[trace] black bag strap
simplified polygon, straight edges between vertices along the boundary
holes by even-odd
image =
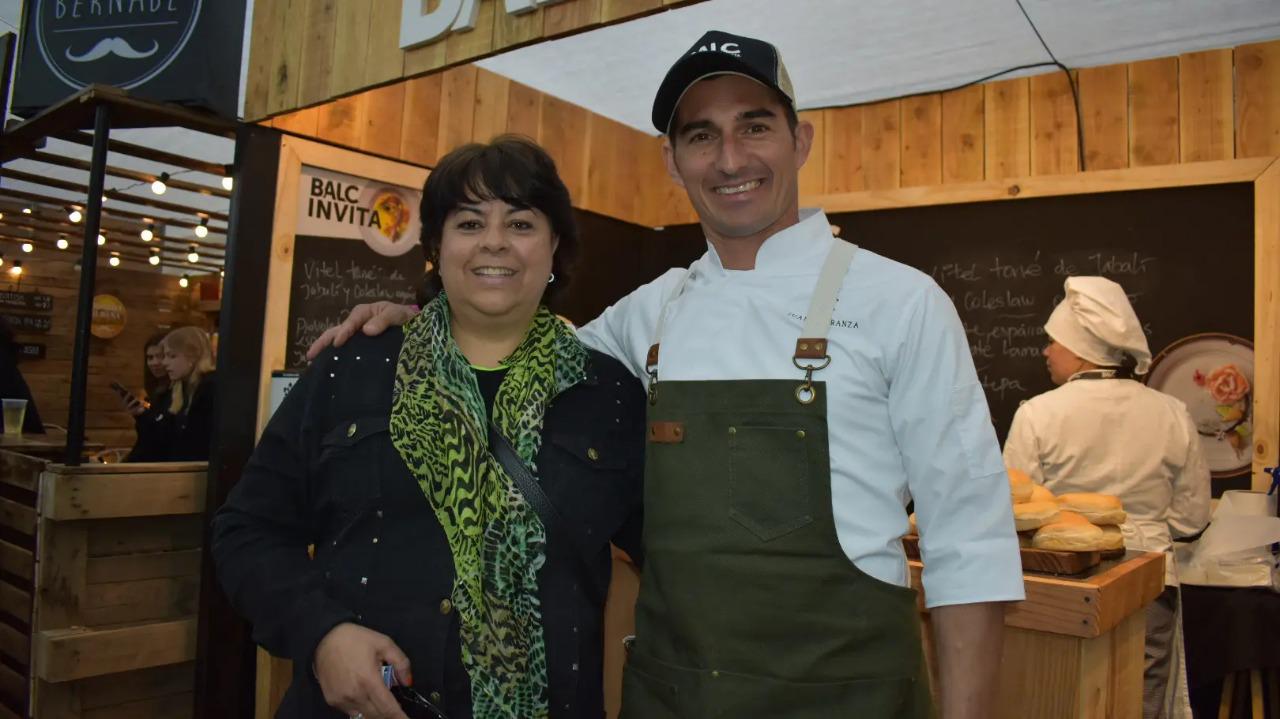
[[[602,587],[595,573],[591,571],[588,556],[563,517],[545,492],[536,478],[531,474],[510,443],[491,420],[489,426],[490,447],[497,461],[512,478],[519,490],[540,518],[547,532],[550,546],[555,539],[559,539],[565,547],[570,549],[577,561],[573,562],[579,584],[597,606],[603,606],[607,593],[607,587]]]

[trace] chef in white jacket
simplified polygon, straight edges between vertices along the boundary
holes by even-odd
[[[1210,476],[1192,420],[1182,401],[1147,387],[1137,378],[1147,373],[1152,359],[1146,337],[1122,286],[1103,277],[1071,277],[1065,282],[1065,298],[1054,310],[1044,328],[1052,341],[1043,352],[1051,379],[1059,387],[1024,402],[1015,415],[1004,449],[1006,465],[1022,470],[1055,493],[1098,492],[1119,496],[1129,517],[1122,529],[1128,549],[1166,552],[1166,589],[1148,610],[1143,719],[1190,716],[1179,680],[1181,641],[1176,575],[1171,551],[1172,539],[1192,535],[1202,530],[1209,520]]]

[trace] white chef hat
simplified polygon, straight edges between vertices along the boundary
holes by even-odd
[[[1137,363],[1136,374],[1145,374],[1150,367],[1151,355],[1145,334],[1123,288],[1115,282],[1101,276],[1069,277],[1065,282],[1065,298],[1054,310],[1044,328],[1050,337],[1079,357],[1099,366],[1121,366],[1127,354],[1133,356]]]

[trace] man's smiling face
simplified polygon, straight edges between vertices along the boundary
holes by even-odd
[[[663,148],[671,175],[686,191],[710,239],[763,241],[774,233],[798,221],[798,171],[808,157],[814,130],[808,123],[799,123],[794,134],[787,122],[787,110],[776,92],[744,76],[725,74],[700,81],[691,86],[678,104],[673,123],[674,133]]]

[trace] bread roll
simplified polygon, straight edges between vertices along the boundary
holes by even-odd
[[[918,527],[917,522],[916,515],[913,511],[913,513],[909,514],[908,520],[909,526],[908,534],[913,535],[918,535]]]
[[[1038,528],[1055,520],[1060,513],[1060,508],[1055,502],[1029,502],[1014,505],[1013,509],[1016,529],[1021,532]]]
[[[1028,501],[1033,502],[1038,502],[1045,501],[1052,502],[1056,501],[1055,495],[1048,489],[1042,485],[1037,484],[1033,484],[1032,492]]]
[[[1010,485],[1011,500],[1015,505],[1029,501],[1033,490],[1034,484],[1031,479],[1026,473],[1016,469],[1011,468],[1007,468],[1007,472]]]
[[[1034,548],[1059,551],[1099,551],[1105,542],[1105,535],[1102,529],[1092,524],[1081,515],[1068,511],[1061,511],[1057,520],[1041,527],[1037,530],[1032,542]]]
[[[1063,509],[1077,513],[1096,525],[1118,525],[1124,522],[1127,516],[1118,497],[1111,495],[1092,493],[1070,493],[1057,496],[1057,502]]]
[[[1099,548],[1104,551],[1115,550],[1123,550],[1125,547],[1123,534],[1119,526],[1104,526],[1099,528],[1103,531],[1104,536],[1102,546]]]

